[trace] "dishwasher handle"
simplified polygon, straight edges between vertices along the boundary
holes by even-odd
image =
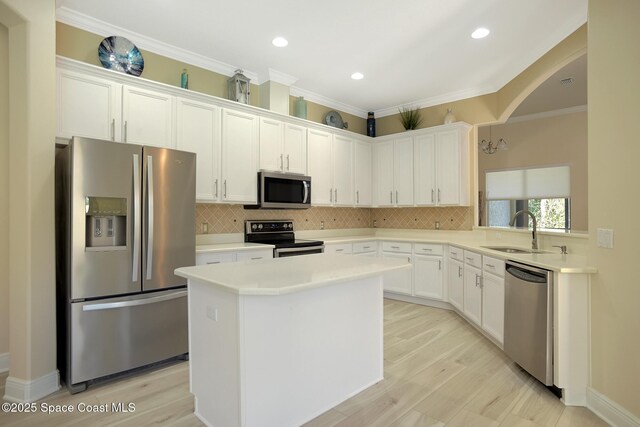
[[[506,272],[519,279],[527,282],[543,284],[547,284],[547,276],[546,274],[534,272],[529,270],[525,270],[521,268],[512,265],[506,266]]]

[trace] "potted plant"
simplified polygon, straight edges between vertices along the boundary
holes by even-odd
[[[402,109],[399,109],[400,117],[401,122],[405,130],[412,130],[417,129],[422,122],[422,117],[420,112],[418,108],[410,109],[406,107],[402,107]]]

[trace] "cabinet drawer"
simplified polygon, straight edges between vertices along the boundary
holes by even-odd
[[[411,253],[412,249],[412,244],[404,242],[390,242],[384,241],[386,242],[382,242],[382,250],[385,252]]]
[[[503,260],[487,256],[483,256],[483,263],[482,267],[484,272],[488,272],[496,275],[500,277],[504,277],[505,269],[505,261]]]
[[[352,244],[350,243],[343,243],[341,244],[325,244],[325,246],[324,253],[331,254],[351,254],[352,252]]]
[[[259,249],[261,250],[241,251],[238,252],[236,258],[238,262],[243,261],[265,259],[269,259],[273,258],[273,249]]]
[[[464,250],[460,248],[453,246],[449,246],[448,249],[448,253],[450,258],[460,261],[464,262]]]
[[[353,252],[354,254],[370,252],[377,252],[378,247],[378,243],[375,241],[368,241],[364,242],[359,242],[353,243]]]
[[[470,265],[475,267],[478,268],[482,268],[482,257],[480,254],[473,252],[465,250],[464,253],[464,261],[466,265]]]
[[[443,246],[439,244],[435,244],[416,243],[414,246],[415,254],[426,255],[443,255]]]
[[[215,264],[230,262],[235,262],[235,252],[217,252],[215,253],[206,253],[196,254],[196,265]]]

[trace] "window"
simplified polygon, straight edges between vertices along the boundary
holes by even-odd
[[[511,219],[518,210],[527,209],[533,213],[537,220],[537,224],[539,228],[570,230],[570,166],[545,167],[486,172],[487,222],[488,226],[508,226]],[[521,215],[516,220],[516,227],[532,227],[532,220],[527,216]]]
[[[487,220],[489,226],[509,226],[509,222],[516,212],[522,209],[528,209],[533,213],[537,220],[537,224],[538,228],[551,229],[559,229],[570,230],[570,198],[546,198],[544,199],[512,200],[490,200],[487,204]],[[531,228],[533,226],[531,218],[528,216],[519,216],[516,220],[516,227],[527,227]]]

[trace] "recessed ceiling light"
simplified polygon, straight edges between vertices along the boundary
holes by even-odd
[[[486,28],[482,27],[478,28],[471,34],[472,39],[473,38],[476,39],[480,39],[485,37],[489,35],[490,32],[491,31]]]
[[[288,45],[288,41],[283,37],[277,37],[272,40],[272,44],[277,47],[284,47]]]
[[[363,74],[359,72],[356,72],[351,75],[352,80],[353,79],[356,80],[360,80],[364,78],[364,76]]]

